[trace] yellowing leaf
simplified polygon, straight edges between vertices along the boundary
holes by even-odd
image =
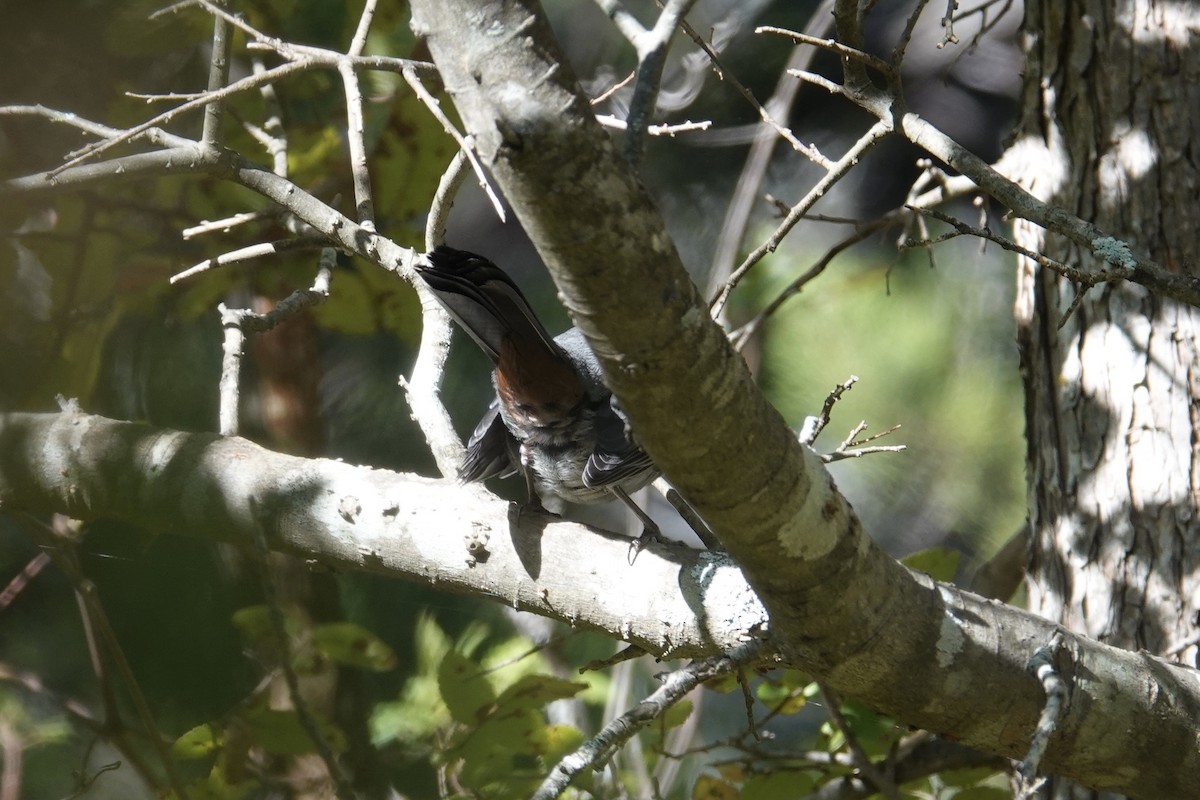
[[[955,577],[961,555],[960,551],[939,547],[934,547],[915,552],[901,559],[902,563],[911,568],[925,573],[936,580],[941,581],[951,581]]]
[[[205,723],[184,733],[172,744],[171,751],[174,756],[181,759],[193,759],[202,758],[213,754],[219,750],[222,745],[222,735],[212,724]]]
[[[442,698],[455,721],[476,727],[483,719],[485,710],[496,700],[491,686],[481,674],[479,666],[456,651],[451,650],[444,656],[438,671],[438,683]]]
[[[692,794],[692,800],[739,800],[740,794],[737,788],[732,784],[718,778],[702,775],[697,780],[693,787]]]
[[[343,665],[352,666],[379,672],[391,670],[396,666],[396,656],[390,647],[371,632],[356,624],[347,622],[319,624],[313,632],[314,642],[319,650],[332,660]]]

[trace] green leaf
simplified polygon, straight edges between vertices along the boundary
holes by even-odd
[[[478,725],[496,699],[493,688],[483,676],[477,664],[456,651],[451,650],[444,656],[438,671],[438,682],[441,695],[454,720],[467,725]]]
[[[871,756],[882,756],[900,736],[902,732],[893,719],[879,714],[871,709],[854,701],[848,701],[843,704],[842,713],[862,748]]]
[[[249,780],[233,784],[227,782],[224,768],[218,763],[213,766],[208,775],[204,780],[191,783],[186,788],[188,800],[241,800],[249,795],[252,789],[256,788],[257,781]],[[178,795],[170,791],[166,796],[166,800],[178,800]]]
[[[661,729],[665,730],[669,730],[682,724],[689,718],[694,709],[693,703],[687,699],[683,699],[667,709],[661,721]]]
[[[785,685],[763,681],[756,686],[755,693],[756,697],[766,706],[783,714],[793,714],[798,712],[806,706],[807,700],[804,692],[799,690],[799,687],[789,687]]]
[[[693,787],[691,796],[693,800],[738,800],[740,793],[734,785],[721,779],[706,775],[701,775],[696,781]]]
[[[389,646],[371,632],[356,624],[348,622],[340,622],[318,625],[313,632],[314,642],[319,650],[336,663],[381,672],[393,669],[396,665],[396,655]]]
[[[276,637],[270,617],[270,611],[266,605],[257,605],[241,608],[234,612],[232,620],[235,627],[246,642],[250,644],[261,645],[265,643],[272,645],[276,644]]]
[[[727,673],[708,680],[704,684],[705,688],[720,693],[729,693],[737,689],[739,684],[738,677],[735,673]]]
[[[1007,800],[1011,797],[1011,793],[1007,790],[991,786],[975,786],[960,790],[953,795],[953,800]]]
[[[210,723],[204,723],[182,734],[172,745],[171,751],[174,756],[181,759],[198,759],[214,754],[221,748],[223,742],[221,732]]]
[[[951,581],[956,575],[961,554],[958,550],[940,547],[934,547],[915,552],[901,559],[901,563],[915,570],[923,572],[938,581]]]
[[[551,702],[572,697],[588,688],[588,684],[568,681],[545,675],[526,675],[504,691],[494,700],[498,711],[510,710],[539,709]]]
[[[278,755],[298,755],[315,751],[315,745],[301,723],[295,710],[280,711],[260,708],[252,709],[243,715],[243,719],[249,725],[251,739],[268,752]],[[334,752],[343,752],[347,746],[345,734],[331,722],[318,719],[317,724],[321,734]]]
[[[540,714],[531,710],[519,710],[508,714],[492,715],[461,743],[457,751],[464,763],[460,777],[464,785],[476,788],[513,777],[517,763],[525,761],[531,771],[536,764],[535,759],[545,724]]]
[[[750,775],[741,786],[741,800],[781,800],[793,798],[809,794],[815,787],[815,778],[806,772],[778,771]]]
[[[803,671],[791,668],[779,671],[778,681],[781,685],[790,689],[795,689],[806,688],[813,684],[811,675]],[[805,695],[810,698],[813,695]]]
[[[548,766],[556,764],[566,755],[578,749],[585,739],[583,733],[576,727],[564,724],[557,724],[544,727],[534,732],[533,743],[536,751],[543,759],[543,763]]]

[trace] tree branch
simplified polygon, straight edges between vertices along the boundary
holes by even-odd
[[[627,640],[660,657],[692,657],[724,652],[767,624],[761,605],[727,556],[676,547],[649,546],[631,569],[627,563],[628,537],[525,512],[518,520],[509,505],[479,488],[320,459],[312,460],[276,453],[240,438],[176,432],[69,411],[58,414],[0,414],[0,505],[4,510],[59,511],[80,519],[113,518],[167,533],[227,542],[253,550],[260,530],[271,549],[296,555],[338,571],[365,571],[429,584],[455,592],[490,596],[508,605]],[[619,593],[597,575],[631,576]]]

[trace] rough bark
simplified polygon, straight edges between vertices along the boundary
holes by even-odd
[[[1200,491],[1200,345],[1200,312],[1126,283],[1091,289],[1061,328],[1057,327],[1078,291],[1067,282],[1026,262],[1021,268],[1017,312],[1026,396],[1032,537],[1028,582],[1032,609],[1074,630],[1121,647],[1146,650],[1186,664],[1196,664],[1200,607]],[[1017,146],[1024,185],[1041,198],[1121,235],[1163,265],[1195,276],[1199,239],[1194,205],[1200,193],[1200,169],[1195,161],[1200,135],[1195,119],[1200,56],[1190,42],[1183,4],[1097,0],[1064,3],[1034,0],[1025,4],[1028,58],[1023,121]],[[1070,265],[1094,266],[1094,255],[1032,227],[1021,226],[1022,244]],[[1044,789],[1046,797],[1090,797],[1093,793],[1057,780]]]

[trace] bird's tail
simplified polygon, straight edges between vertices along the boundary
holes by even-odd
[[[462,328],[496,364],[505,350],[505,343],[538,360],[558,361],[563,358],[561,350],[539,321],[519,288],[505,272],[484,257],[442,245],[426,255],[428,266],[419,264],[416,269],[439,301]]]

